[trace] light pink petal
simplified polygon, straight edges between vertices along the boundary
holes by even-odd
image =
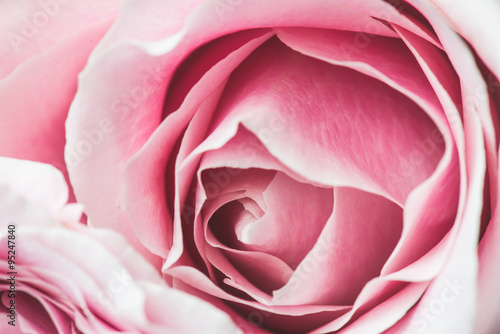
[[[265,304],[271,304],[271,291],[284,285],[293,272],[284,262],[268,254],[256,252],[244,252],[225,248],[220,246],[217,248],[222,248],[222,253],[219,249],[209,248],[206,251],[207,258],[214,267],[221,271],[225,278],[219,281],[243,292],[254,299]]]
[[[397,1],[385,1],[355,0],[351,1],[341,0],[358,11],[387,22],[396,24],[411,31],[417,35],[439,47],[440,43],[435,33],[421,14],[413,7],[409,3]],[[358,34],[357,40],[360,41],[367,38],[372,39],[373,37],[377,38],[379,34],[376,32],[372,33],[376,36]]]
[[[166,289],[160,286],[148,283],[142,283],[141,286],[147,295],[146,312],[148,319],[155,324],[163,326],[174,333],[195,333],[201,330],[205,333],[222,334],[234,334],[241,333],[231,320],[230,317],[210,304],[188,294],[172,289]],[[164,333],[158,329],[157,333]]]
[[[450,255],[442,271],[426,291],[422,299],[417,305],[414,313],[408,314],[395,329],[386,333],[398,333],[402,331],[409,333],[442,333],[446,332],[461,333],[473,333],[477,293],[476,279],[477,271],[477,244],[482,206],[482,189],[484,178],[485,166],[484,151],[480,123],[476,115],[471,115],[466,126],[466,130],[470,143],[466,152],[469,156],[468,165],[470,175],[467,205],[462,220],[458,223],[460,228],[453,243],[453,251]]]
[[[224,230],[226,240],[232,240],[230,247],[234,245],[240,249],[261,252],[275,256],[295,268],[313,246],[331,213],[333,204],[332,191],[326,188],[320,188],[297,182],[280,172],[276,173],[263,190],[253,191],[254,185],[246,171],[242,171],[239,175],[231,175],[227,172],[207,171],[207,176],[212,176],[219,184],[210,179],[205,185],[205,189],[211,189],[209,195],[213,197],[213,192],[229,192],[232,187],[238,184],[236,190],[243,191],[248,198],[253,198],[252,191],[257,196],[262,197],[261,202],[266,205],[258,216],[247,211],[254,219],[237,221],[238,217],[233,215],[228,217],[219,216],[217,221],[211,222],[211,228],[218,236]],[[236,198],[227,198],[226,203],[236,200],[245,205],[242,199]],[[205,217],[214,219],[214,215],[205,211]],[[264,179],[258,175],[254,175],[259,179]],[[246,181],[242,185],[240,181]]]
[[[54,219],[59,218],[66,205],[68,198],[68,187],[61,172],[49,165],[36,162],[0,157],[0,186],[2,189],[2,195],[6,201],[14,201],[14,197],[19,197],[23,200],[31,203],[50,214]],[[10,214],[17,216],[23,213],[21,208],[18,213],[13,209],[9,209],[5,202],[3,202],[1,211],[6,217]],[[78,221],[79,217],[76,215],[74,222]],[[12,221],[14,216],[7,220]],[[28,223],[35,224],[35,222],[29,222]]]
[[[196,207],[185,206],[183,217],[188,221],[194,220],[194,237],[197,250],[208,266],[209,263],[205,256],[205,245],[206,239],[200,216],[202,205],[206,215],[206,210],[213,212],[225,202],[247,196],[256,201],[262,210],[267,208],[262,195],[274,175],[273,170],[281,170],[299,182],[309,182],[284,166],[269,153],[257,137],[243,127],[240,127],[236,135],[220,149],[204,152],[197,172],[199,182],[196,192]],[[231,232],[233,242],[239,243],[234,234],[234,229],[230,226],[223,231],[218,230],[219,234],[228,232],[231,240]],[[183,168],[196,159],[186,159],[183,164],[180,171],[180,175],[184,175]],[[208,195],[209,198],[217,197],[216,201],[206,201]],[[204,188],[200,185],[203,174]],[[262,172],[267,169],[267,173]],[[233,168],[224,168],[229,166]],[[228,196],[226,201],[225,196]]]
[[[339,331],[340,334],[371,333],[380,333],[400,319],[406,314],[407,310],[411,308],[428,286],[426,282],[421,283],[416,283],[408,285],[401,291],[385,301],[357,319],[343,330]]]
[[[498,83],[493,81],[490,73],[485,73],[490,77],[484,78],[475,58],[468,45],[453,32],[446,29],[446,33],[440,32],[443,46],[461,81],[462,99],[461,103],[465,119],[470,112],[479,114],[485,137],[486,157],[491,194],[490,199],[492,208],[496,203],[497,191],[496,187],[498,175],[497,154],[499,123],[499,114],[494,111],[495,105],[490,94],[498,90]],[[455,7],[449,11],[445,11],[449,6],[441,0],[431,1],[438,9],[432,6],[428,9],[420,9],[435,26],[438,20],[443,21],[442,16],[452,21],[452,27],[456,27],[459,19],[461,24],[456,31],[464,36],[474,47],[477,42],[479,56],[489,65],[498,78],[500,62],[497,57],[492,57],[498,48],[494,41],[499,38],[493,32],[498,24],[491,20],[492,16],[500,14],[500,6],[488,0],[480,1],[480,6],[471,6],[462,1]],[[418,8],[425,6],[427,2],[416,0],[414,5]],[[483,30],[484,24],[488,24],[488,28]],[[476,13],[481,16],[475,16],[470,13]],[[457,121],[452,118],[449,123]],[[487,43],[489,48],[485,48]]]
[[[322,172],[320,171],[314,170],[315,169],[319,168],[315,165],[323,166],[326,165],[324,161],[312,163],[310,157],[307,152],[300,152],[300,147],[308,147],[313,144],[311,143],[307,145],[303,143],[295,144],[301,155],[300,159],[298,156],[294,159],[290,158],[289,161],[293,161],[293,164],[287,164],[287,160],[285,154],[289,155],[294,153],[293,151],[291,152],[285,149],[277,149],[276,145],[279,140],[283,141],[285,137],[288,140],[287,147],[294,142],[294,138],[297,138],[297,133],[299,133],[298,138],[299,136],[303,142],[304,138],[307,142],[310,136],[306,134],[301,134],[299,125],[294,123],[298,123],[288,114],[285,119],[283,116],[279,117],[269,117],[266,125],[260,126],[260,134],[261,140],[267,148],[273,155],[277,155],[288,167],[293,169],[297,172],[297,164],[306,162],[309,164],[308,168],[299,168],[300,171],[299,174],[306,175],[310,179],[315,180],[318,184],[319,182],[326,183],[324,179],[332,178],[332,175],[336,177],[339,171],[331,172],[324,178],[319,178],[317,174]],[[201,146],[196,149],[191,156],[187,158],[189,160],[192,156],[193,160],[195,156],[200,154],[200,153],[211,149],[215,149],[221,146],[231,138],[236,132],[238,121],[241,116],[242,123],[252,130],[252,126],[247,124],[262,119],[266,120],[266,115],[271,115],[276,112],[283,108],[283,105],[286,105],[286,101],[280,101],[280,103],[276,103],[272,104],[272,108],[266,108],[265,111],[270,113],[266,114],[263,112],[259,115],[259,109],[255,108],[255,104],[261,106],[261,102],[255,103],[255,100],[249,101],[239,101],[237,96],[233,90],[230,96],[235,99],[233,100],[226,101],[221,104],[222,108],[224,108],[224,103],[231,105],[232,109],[230,110],[235,110],[234,107],[240,107],[240,110],[236,109],[238,111],[233,114],[229,114],[228,118],[224,119],[220,115],[215,124],[219,126],[218,127]],[[260,63],[256,63],[252,62],[251,57],[247,62],[252,65],[248,65],[249,67],[254,68],[259,65],[262,69],[264,65],[266,65],[273,69],[271,70],[279,69],[276,74],[272,75],[281,76],[280,70],[284,67],[290,71],[290,69],[286,68],[291,66],[284,61],[288,59],[281,54],[279,58],[280,62],[279,64],[273,63],[270,65]],[[252,85],[253,80],[256,80],[252,77],[258,76],[250,71],[242,71],[240,68],[238,74],[245,78],[245,85]],[[249,120],[244,118],[245,102],[253,106],[252,119]],[[309,71],[308,74],[305,78],[301,77],[297,79],[298,71],[294,72],[295,77],[293,83],[298,82],[307,82],[310,78],[315,76],[310,74],[310,69],[308,68]],[[292,129],[293,135],[284,136],[284,132],[286,132],[287,128],[291,123],[297,127],[297,128]],[[428,137],[431,133],[430,129],[434,129],[431,121],[426,121],[420,124],[428,124],[427,127],[429,131],[427,135]],[[332,156],[331,151],[337,152],[339,145],[335,145],[336,150],[329,149],[327,154],[323,154],[321,158]],[[273,94],[270,100],[269,97],[265,100],[268,104],[271,99],[275,99],[280,94],[276,94],[276,89],[273,89]],[[359,177],[355,178],[351,178],[358,182],[353,184],[355,186],[366,186],[366,181],[360,185]],[[342,90],[345,86],[345,82],[341,82],[344,86],[332,88],[330,91]],[[256,88],[246,88],[245,92],[245,96],[248,96],[250,91],[251,93]],[[405,119],[401,117],[401,112],[399,112],[397,118],[396,116],[392,119],[387,121],[390,122],[394,119],[399,120]],[[314,62],[311,60],[305,60],[301,62],[297,62],[298,66],[310,62]],[[409,153],[410,152],[420,149],[416,146],[413,148],[408,148]],[[321,100],[323,96],[320,98],[316,97],[313,99],[309,99],[307,100],[316,101]],[[337,161],[326,161],[329,167]],[[356,75],[355,72],[349,72],[349,77],[351,78]],[[238,90],[237,85],[233,84],[230,87],[234,90]],[[315,133],[311,131],[311,124],[307,128],[307,133]],[[322,74],[314,72],[314,75],[319,75],[323,74],[328,71],[323,69]],[[381,145],[381,147],[393,147],[389,146],[395,144],[391,141],[390,145]],[[375,150],[366,148],[362,151],[371,152]],[[253,130],[259,137],[259,128]],[[265,82],[261,76],[257,82]],[[385,116],[391,110],[384,109]],[[381,124],[374,121],[373,120],[372,124],[377,124],[382,126],[384,123]],[[412,115],[419,115],[419,111],[415,111]],[[424,136],[419,137],[421,141],[426,138],[425,134]],[[406,138],[402,133],[398,136],[401,138]],[[313,169],[315,173],[311,175],[313,173],[306,171]],[[399,125],[398,129],[404,128],[404,125]],[[266,57],[266,61],[271,61],[270,57]],[[360,82],[364,82],[361,79],[357,84],[359,88]],[[263,92],[262,87],[259,87],[259,92]],[[370,103],[371,106],[379,104],[377,103]],[[441,157],[436,155],[436,163],[439,158]],[[265,51],[258,50],[263,54],[266,54]],[[291,84],[291,83],[285,80],[286,85]],[[362,96],[366,101],[366,93]],[[347,317],[343,322],[344,323],[349,320]],[[387,184],[387,182],[380,182],[380,184]],[[300,88],[294,90],[301,92]],[[265,132],[261,130],[267,130],[267,133],[263,134]],[[385,167],[384,171],[385,170],[392,167]],[[365,79],[370,80],[369,78],[361,77]],[[347,127],[340,127],[341,130]],[[244,114],[239,117],[239,113]],[[338,120],[342,122],[342,117]],[[433,170],[429,168],[429,173]],[[313,146],[317,147],[316,142]],[[268,79],[264,76],[265,80],[270,80]],[[301,124],[302,123],[307,123],[302,120]],[[346,138],[345,134],[344,136],[340,138]],[[373,170],[373,163],[369,165],[371,165]],[[297,58],[302,56],[296,55]],[[373,125],[370,130],[374,129]],[[264,67],[267,71],[268,67]],[[393,92],[388,96],[392,96]],[[270,132],[268,130],[276,130]],[[387,156],[395,156],[391,154]],[[331,179],[328,181],[333,183]],[[266,73],[264,69],[262,72]],[[330,66],[329,68],[330,72],[331,70]],[[383,115],[378,117],[384,117]],[[308,119],[307,122],[311,122]],[[402,141],[398,141],[398,145],[399,143]],[[319,144],[323,144],[321,141]],[[293,66],[290,68],[294,69]],[[347,74],[345,77],[348,78]],[[386,103],[385,108],[388,104]],[[288,122],[286,124],[285,120]],[[355,126],[352,127],[359,128]],[[282,154],[280,156],[277,154]],[[429,175],[427,173],[426,177]],[[339,326],[338,324],[334,326]],[[373,87],[370,88],[373,90]],[[370,111],[373,113],[373,110]],[[269,49],[273,50],[272,48]],[[251,96],[254,97],[255,95]],[[391,129],[392,132],[392,126]]]
[[[272,255],[262,252],[245,250],[245,246],[236,238],[236,226],[239,222],[237,217],[241,214],[242,203],[255,202],[246,196],[245,191],[237,191],[222,195],[207,203],[203,211],[204,221],[194,223],[203,224],[204,232],[201,236],[201,240],[197,240],[197,248],[204,259],[213,280],[217,279],[210,267],[214,266],[230,279],[227,283],[245,292],[254,298],[266,303],[270,302],[270,294],[272,290],[282,286],[292,274],[292,270],[286,263]],[[267,171],[270,177],[265,177],[263,170],[254,170],[255,176],[262,175],[260,179],[264,182],[262,192],[274,176],[274,172]],[[244,177],[253,175],[247,172],[239,175],[233,183],[243,185],[252,179]],[[263,216],[263,210],[256,205],[257,213],[252,214],[248,211],[243,211],[253,215]],[[245,181],[243,184],[237,181]],[[219,250],[213,249],[213,247],[221,249]],[[258,185],[258,180],[254,185]]]
[[[314,330],[313,333],[328,333],[332,331],[336,331],[344,327],[346,324],[351,323],[361,316],[370,312],[378,312],[374,309],[379,306],[383,307],[394,308],[394,313],[386,318],[387,322],[385,325],[390,322],[394,323],[399,319],[402,313],[402,308],[407,310],[418,300],[421,295],[414,288],[407,288],[414,283],[410,283],[388,280],[382,277],[373,279],[365,285],[352,307],[349,311],[325,325]],[[421,292],[425,290],[426,284],[421,284],[417,283]],[[398,306],[391,302],[394,299],[399,300],[403,303]],[[389,305],[382,305],[387,303]]]
[[[71,333],[71,317],[52,303],[32,289],[28,287],[25,288],[21,288],[19,294],[21,298],[19,302],[20,307],[19,311],[22,318],[22,322],[30,322],[30,320],[35,320],[34,324],[38,327],[41,323],[37,320],[42,317],[33,317],[33,312],[26,304],[31,304],[30,306],[39,304],[42,309],[48,314],[47,320],[56,328],[58,333]],[[38,311],[43,315],[43,312]]]
[[[451,143],[450,133],[442,138],[446,143],[447,150],[435,174],[412,193],[409,198],[405,210],[405,226],[400,243],[384,267],[385,274],[398,270],[417,260],[439,243],[453,225],[454,221],[461,215],[457,210],[460,191],[464,190],[464,186],[460,187],[459,178],[464,176],[459,174],[460,160],[460,156]],[[401,29],[399,31],[420,64],[424,72],[435,89],[439,98],[444,106],[448,117],[459,117],[454,105],[459,103],[459,84],[446,57],[438,49],[414,35]],[[422,275],[427,279],[433,277],[438,271],[444,260],[443,248],[448,243],[442,242],[436,254],[429,258],[422,258],[422,267],[416,267],[410,272],[401,275],[397,278],[415,280]],[[460,127],[455,123],[449,125],[455,140],[460,136]],[[436,200],[443,204],[439,209],[432,205]],[[460,145],[456,144],[458,150]],[[441,190],[446,188],[446,192]],[[462,192],[462,202],[464,197]],[[440,138],[430,137],[436,139]]]
[[[278,172],[263,194],[267,209],[262,217],[256,221],[241,225],[236,227],[236,234],[239,240],[244,244],[246,249],[258,251],[274,255],[289,264],[292,268],[296,268],[299,263],[306,255],[315,243],[327,220],[331,213],[333,205],[333,193],[331,189],[319,188],[306,184],[297,182],[282,173]]]
[[[110,25],[109,18],[106,22],[86,23],[85,29],[60,42],[29,59],[15,68],[8,76],[0,81],[0,140],[0,155],[16,158],[33,160],[51,164],[57,167],[67,175],[63,154],[65,139],[64,123],[68,112],[69,107],[77,88],[77,76],[86,63],[88,55]],[[22,25],[22,16],[15,16],[9,11],[0,11],[2,15],[9,12],[9,20],[15,19]],[[61,13],[58,18],[67,20],[70,18]],[[71,201],[75,200],[71,191]],[[41,32],[39,38],[45,35]],[[6,54],[12,55],[12,50]],[[31,43],[36,44],[34,39]]]
[[[203,153],[198,170],[198,179],[205,170],[224,168],[231,168],[229,175],[232,181],[230,185],[237,184],[238,175],[242,173],[237,171],[250,168],[281,171],[298,182],[307,183],[311,182],[284,165],[268,151],[263,143],[258,137],[243,126],[239,126],[235,135],[225,144],[219,149],[210,150]],[[221,176],[216,172],[208,172],[207,178],[209,182],[218,186],[216,190],[221,193],[220,181],[216,180]],[[263,129],[269,134],[276,132],[282,131],[284,124],[278,121],[273,124],[271,128]],[[194,156],[191,156],[184,161],[181,169],[196,160]],[[199,196],[198,200],[204,200],[203,196]],[[322,185],[311,183],[317,186]],[[264,202],[261,206],[265,206]]]
[[[17,225],[46,226],[58,226],[61,222],[74,223],[79,221],[82,211],[82,207],[76,204],[66,205],[68,197],[68,188],[61,173],[52,166],[30,161],[26,161],[1,157],[0,162],[0,214],[3,233],[7,233],[7,226],[11,224]]]
[[[401,268],[422,256],[441,240],[453,223],[456,211],[458,188],[457,159],[444,113],[436,96],[420,67],[403,42],[379,37],[367,40],[362,51],[355,48],[356,33],[300,29],[279,29],[278,34],[279,38],[293,48],[303,53],[320,58],[331,63],[347,66],[379,79],[405,94],[422,107],[437,124],[443,135],[437,129],[429,136],[418,143],[418,147],[411,153],[410,158],[401,168],[402,175],[412,174],[431,155],[437,153],[437,148],[446,143],[447,151],[434,175],[410,196],[405,209],[405,229],[400,244],[384,269],[385,274],[396,267]],[[446,87],[455,88],[453,96],[457,102],[458,81],[451,66],[436,49],[434,59],[441,62],[440,66],[434,66],[445,80]],[[435,202],[440,193],[435,189],[447,189],[446,196],[439,200],[442,204],[437,213],[428,209],[435,207],[431,203]]]
[[[168,269],[168,273],[199,290],[206,292],[216,297],[232,302],[231,304],[236,309],[244,307],[245,311],[252,321],[250,324],[243,324],[244,328],[248,328],[248,333],[252,333],[253,324],[258,320],[260,325],[266,323],[269,327],[283,330],[297,330],[303,332],[307,332],[317,327],[319,323],[327,323],[329,319],[336,318],[344,313],[351,308],[347,306],[302,305],[298,306],[267,306],[261,303],[242,299],[226,292],[216,285],[207,277],[195,268],[184,266]],[[268,312],[276,315],[271,316]],[[249,308],[243,305],[249,306]]]
[[[394,248],[400,236],[403,216],[402,209],[385,198],[350,188],[336,187],[334,193],[334,208],[333,213],[313,248],[295,271],[293,276],[283,288],[274,292],[273,302],[280,305],[318,304],[345,305],[353,304],[364,285],[370,280],[379,275],[382,267]]]
[[[352,308],[349,306],[311,305],[295,305],[291,306],[287,305],[264,305],[263,303],[242,299],[226,292],[218,286],[205,275],[195,268],[188,266],[171,267],[167,272],[187,284],[198,290],[208,293],[212,296],[236,303],[249,306],[256,309],[265,310],[282,315],[286,315],[299,316],[324,312],[326,313],[333,312],[343,311],[342,313]]]
[[[89,73],[88,68],[81,73],[79,87],[92,86],[96,91],[79,90],[74,100],[66,122],[67,136],[67,144],[65,148],[65,157],[71,181],[78,201],[84,204],[90,225],[101,227],[110,227],[125,235],[132,244],[152,263],[159,266],[162,261],[144,248],[131,228],[127,218],[120,208],[121,204],[119,195],[124,165],[115,163],[122,157],[127,158],[141,146],[156,125],[149,122],[156,111],[161,110],[161,105],[157,104],[163,96],[163,81],[158,78],[153,64],[144,61],[144,66],[134,71],[123,71],[121,66],[133,66],[122,64],[117,69],[117,59],[106,59],[95,65],[100,71]],[[136,108],[128,107],[121,99],[131,98],[129,94],[145,94],[140,96],[148,100],[140,104],[129,102]],[[134,131],[120,125],[123,118],[133,121]],[[119,57],[129,59],[138,53],[137,49],[122,53]],[[118,109],[123,105],[126,107],[129,114]],[[110,114],[104,114],[102,110],[108,110]],[[107,89],[114,89],[115,94]],[[97,183],[102,187],[95,187]],[[134,117],[129,116],[132,112]]]
[[[444,137],[449,136],[444,111],[436,94],[419,65],[403,41],[397,39],[378,36],[371,38],[363,38],[360,42],[358,33],[343,31],[303,28],[281,28],[277,30],[277,35],[281,41],[291,48],[303,54],[322,60],[331,64],[346,67],[380,80],[408,97],[424,110],[427,114],[437,125],[436,133],[442,132]],[[419,165],[412,162],[403,166],[405,174],[413,172]],[[428,149],[435,151],[434,146]],[[436,152],[425,152],[430,155]]]
[[[468,41],[481,58],[495,74],[497,78],[500,77],[500,61],[498,55],[500,51],[500,36],[495,32],[500,31],[500,22],[498,18],[500,14],[500,4],[494,0],[484,0],[473,2],[469,2],[464,0],[454,1],[453,3],[442,0],[432,0],[430,1],[439,11],[440,15],[444,16],[455,31],[456,31]]]
[[[437,277],[412,316],[415,321],[404,320],[397,330],[404,328],[416,333],[425,327],[429,333],[441,333],[446,331],[458,333],[469,333],[473,330],[476,307],[477,240],[479,229],[482,204],[483,183],[487,157],[480,120],[481,112],[477,113],[466,109],[464,118],[466,167],[469,178],[467,184],[467,203],[464,207],[463,215],[458,223],[459,230],[453,243],[453,248],[443,272]],[[430,7],[423,3],[419,3],[420,8],[432,22],[445,47],[451,47],[459,52],[464,45],[462,41],[451,31],[449,27],[442,23],[438,14]],[[454,58],[457,70],[460,74],[474,69],[473,65],[465,59]],[[440,303],[446,306],[441,310],[436,312],[439,316],[440,321],[434,321],[436,316],[422,320],[432,303],[436,305]],[[464,83],[463,90],[465,101],[470,97],[466,82]],[[453,296],[444,300],[443,295],[449,291],[455,292]],[[417,320],[420,325],[417,328]]]
[[[23,256],[21,264],[25,266],[44,267],[58,273],[67,280],[72,280],[83,293],[89,308],[99,313],[101,317],[117,325],[116,318],[119,310],[128,316],[127,323],[143,321],[144,315],[139,311],[143,296],[131,283],[130,273],[98,243],[76,234],[61,230],[52,230],[30,238],[30,244],[23,247]],[[95,260],[100,258],[99,263]],[[132,312],[130,308],[136,309]],[[25,235],[25,240],[29,236]],[[124,322],[124,327],[128,326]]]
[[[89,33],[89,27],[103,26],[100,35],[105,32],[107,28],[118,15],[122,0],[114,0],[103,2],[90,0],[86,1],[59,1],[22,2],[6,0],[0,4],[0,20],[4,34],[0,44],[0,79],[4,78],[11,73],[17,67],[31,58],[44,57],[42,54],[52,47],[58,48],[57,44],[65,44],[68,48],[77,35]],[[81,40],[81,44],[76,48],[69,47],[75,57],[88,57],[88,47],[96,44],[97,40],[91,38],[87,40]],[[52,71],[60,67],[70,65],[67,58],[66,63],[54,61],[50,67]],[[31,70],[35,73],[40,71],[42,67],[37,67],[38,71]],[[76,78],[76,74],[71,80],[73,83]]]
[[[498,266],[500,255],[500,211],[497,209],[494,213],[489,223],[486,231],[480,242],[478,250],[479,259],[478,286],[478,296],[476,322],[474,332],[480,334],[485,334],[493,332],[500,327],[500,286],[498,283],[500,279],[500,270]],[[497,208],[500,207],[497,202]]]

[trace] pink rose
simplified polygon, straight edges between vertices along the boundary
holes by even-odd
[[[62,174],[50,165],[5,158],[0,158],[0,212],[1,221],[0,244],[3,250],[0,254],[1,270],[0,277],[3,307],[0,327],[1,333],[160,333],[196,333],[202,326],[205,333],[221,334],[240,333],[227,315],[209,304],[183,292],[169,288],[156,270],[129,245],[124,238],[114,231],[88,228],[78,222],[82,211],[80,204],[67,204],[68,190]]]
[[[1,69],[6,76],[0,87],[2,141],[0,147],[1,155],[53,163],[67,173],[77,201],[83,204],[89,225],[119,231],[174,287],[198,295],[227,312],[245,333],[469,333],[494,334],[500,330],[500,233],[498,214],[498,144],[500,100],[500,6],[496,1],[382,0],[245,1],[241,0],[177,1],[130,0],[124,4],[118,19],[118,2],[73,12],[54,16],[54,26],[33,44],[14,41]],[[60,28],[70,26],[75,29],[74,38],[60,38]],[[17,3],[8,8],[25,13]]]

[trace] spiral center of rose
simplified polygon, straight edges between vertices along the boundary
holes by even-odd
[[[184,134],[184,138],[200,138],[200,132],[204,137],[196,147],[191,141],[181,143],[180,154],[193,150],[180,166],[179,175],[198,169],[187,202],[195,205],[194,243],[198,254],[193,257],[206,268],[206,274],[223,290],[244,299],[270,305],[352,305],[363,288],[370,280],[380,276],[387,266],[397,267],[405,258],[405,253],[388,262],[401,237],[404,205],[410,192],[434,171],[444,149],[442,143],[435,143],[432,151],[406,174],[402,167],[419,151],[419,145],[436,130],[435,125],[416,103],[379,80],[354,70],[314,58],[327,58],[326,55],[310,55],[307,41],[293,39],[284,32],[279,37],[287,41],[287,46],[277,38],[269,39],[249,55],[199,108]],[[343,57],[329,49],[330,57]]]

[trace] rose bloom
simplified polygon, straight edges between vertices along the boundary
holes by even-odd
[[[74,2],[49,0],[34,5],[7,0],[1,4],[1,23],[7,27],[0,60],[0,155],[49,163],[62,170],[71,186],[70,200],[82,203],[88,226],[117,230],[143,255],[170,286],[201,297],[227,313],[244,333],[467,333],[494,334],[500,332],[500,230],[498,212],[498,144],[500,100],[500,3],[494,0],[467,1],[421,0],[266,0],[159,1],[147,0]]]

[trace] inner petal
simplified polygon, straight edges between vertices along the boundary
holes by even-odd
[[[233,177],[235,182],[231,182],[230,173],[218,170],[218,174],[208,172],[206,175],[218,176],[219,181],[223,175],[225,188],[219,190],[221,194],[217,200],[213,199],[208,201],[205,210],[214,205],[220,206],[209,219],[209,227],[217,238],[227,246],[246,251],[260,252],[272,255],[287,263],[294,270],[316,242],[333,208],[333,191],[329,188],[322,188],[296,181],[280,171],[275,172],[271,182],[267,181],[267,187],[258,192],[259,187],[258,182],[250,183],[241,181],[247,176],[256,176],[255,171],[245,172]],[[268,171],[256,170],[262,172],[262,177],[270,175]],[[212,183],[206,182],[205,187]],[[265,204],[260,207],[259,202]],[[220,203],[222,199],[226,204]],[[257,200],[250,198],[255,196]]]
[[[294,270],[315,243],[328,218],[332,211],[333,205],[333,193],[331,189],[317,187],[295,181],[282,172],[277,172],[273,180],[264,193],[264,199],[267,205],[267,211],[261,219],[248,220],[245,224],[239,223],[236,232],[238,239],[245,245],[245,249],[264,252],[279,257]]]
[[[369,280],[380,275],[382,267],[396,245],[401,235],[403,216],[401,208],[386,198],[355,189],[344,187],[335,187],[335,206],[332,214],[313,248],[295,271],[293,275],[284,287],[274,293],[273,303],[284,305],[313,304],[348,305],[353,303],[361,290]]]

